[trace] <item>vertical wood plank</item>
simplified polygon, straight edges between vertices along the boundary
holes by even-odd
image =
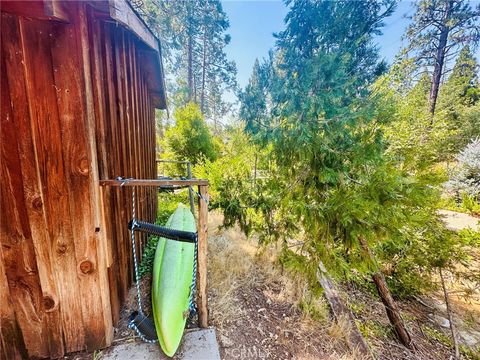
[[[18,360],[27,358],[28,354],[24,343],[23,336],[19,325],[16,319],[8,282],[3,261],[2,245],[0,247],[0,328],[0,359],[5,359]]]
[[[107,152],[111,147],[111,135],[108,124],[106,124],[108,117],[108,111],[106,103],[107,90],[103,59],[105,58],[104,48],[101,45],[105,40],[100,24],[92,12],[89,15],[89,22],[91,30],[90,47],[91,47],[92,77],[95,109],[96,131],[96,137],[99,178],[104,179],[114,177],[109,170]],[[112,244],[114,241],[114,234],[112,224],[112,208],[114,205],[111,200],[112,196],[110,187],[101,187],[100,201],[99,205],[102,216],[102,228],[103,232],[106,263],[108,274],[108,283],[111,308],[112,323],[116,323],[119,317],[120,307],[118,296],[117,282],[114,279],[111,269],[114,265]]]
[[[1,344],[0,355],[2,359],[19,359],[28,355],[20,326],[22,319],[37,318],[41,309],[35,309],[35,296],[37,296],[37,308],[41,290],[35,284],[37,274],[29,274],[28,259],[33,252],[24,236],[24,225],[28,225],[27,221],[20,221],[19,208],[23,206],[20,182],[21,178],[20,169],[15,169],[15,161],[17,166],[19,159],[16,140],[14,135],[16,131],[12,113],[9,87],[6,76],[1,76],[1,92],[0,153],[1,157],[0,170],[0,206],[2,213],[0,220],[0,328]],[[43,334],[43,325],[40,319],[32,324],[23,321],[28,334],[37,329]],[[6,27],[13,25],[13,16],[8,19],[2,15],[2,37],[6,31]],[[44,346],[39,350],[36,350],[40,344],[29,344],[32,351],[42,352],[46,350]],[[1,69],[2,74],[6,74],[5,59],[2,55]],[[19,315],[20,325],[15,315],[18,305],[23,305],[24,309],[20,308]],[[19,204],[15,203],[15,195],[20,195]],[[31,294],[27,297],[22,288]],[[2,54],[12,55],[5,52],[2,47]],[[2,46],[5,46],[5,42],[2,38]],[[12,304],[12,298],[17,300]]]
[[[135,113],[134,94],[133,59],[132,52],[134,48],[134,43],[130,34],[126,34],[125,41],[126,48],[124,56],[125,60],[125,82],[126,100],[128,117],[127,117],[129,136],[129,143],[130,155],[129,157],[131,168],[133,178],[141,178],[141,170],[142,160],[139,153],[139,143],[141,140],[138,136],[138,118]],[[143,187],[138,187],[136,190],[136,216],[140,219],[144,219],[143,197],[144,190]],[[144,234],[137,234],[136,248],[136,252],[139,262],[141,259],[141,245]],[[131,271],[134,271],[133,266]],[[132,278],[135,278],[133,274]]]
[[[98,182],[94,135],[94,114],[91,82],[87,28],[84,4],[80,3],[68,8],[70,17],[73,21],[67,24],[59,23],[52,23],[52,61],[62,135],[62,145],[66,175],[66,181],[69,194],[68,198],[75,246],[76,270],[81,294],[97,293],[97,296],[86,296],[81,299],[82,313],[85,332],[85,347],[89,350],[97,349],[105,346],[112,338],[110,311],[110,302],[108,296],[108,287],[105,283],[106,267],[98,215],[98,191],[96,186]]]
[[[142,177],[146,176],[144,169],[144,144],[142,132],[142,124],[144,119],[141,115],[140,108],[138,82],[138,66],[136,54],[137,53],[135,41],[132,41],[130,56],[131,56],[131,65],[130,70],[132,78],[131,81],[132,98],[133,118],[135,119],[136,135],[135,143],[138,162],[137,177],[143,178]],[[141,213],[142,219],[149,219],[145,216],[147,215],[148,200],[145,196],[149,193],[147,188],[141,188],[140,201]],[[147,238],[146,234],[142,234],[139,243],[139,249],[140,259],[142,258],[144,246]]]
[[[20,19],[20,33],[22,38],[25,61],[26,85],[29,96],[29,107],[32,124],[34,142],[36,149],[38,169],[43,188],[47,222],[50,240],[50,250],[54,260],[54,266],[57,270],[56,275],[61,306],[63,336],[67,352],[82,350],[85,342],[81,305],[76,268],[75,249],[70,210],[68,199],[69,193],[66,182],[66,174],[62,146],[62,136],[57,106],[52,68],[50,48],[50,35],[51,29],[49,23],[31,21]]]
[[[104,24],[105,40],[105,59],[106,81],[108,97],[107,105],[108,109],[107,114],[107,119],[110,129],[112,141],[108,150],[111,157],[109,163],[109,172],[112,177],[124,176],[123,169],[123,149],[120,141],[119,116],[121,110],[117,101],[118,95],[118,90],[116,86],[117,78],[116,50],[117,45],[114,39],[115,31],[110,24]],[[124,253],[122,243],[125,236],[126,229],[121,225],[123,203],[119,188],[112,190],[112,202],[114,203],[111,220],[114,233],[112,248],[113,264],[111,270],[116,281],[117,285],[119,302],[123,302],[127,292],[125,277],[126,269],[124,265]]]
[[[112,39],[115,39],[114,46],[116,83],[115,85],[117,93],[116,103],[117,103],[118,114],[115,120],[119,123],[118,132],[118,144],[122,155],[119,168],[121,176],[130,177],[131,175],[128,165],[128,157],[126,141],[128,135],[125,124],[125,119],[124,82],[124,75],[122,57],[124,51],[123,38],[124,35],[122,29],[112,29]],[[120,270],[124,273],[121,279],[123,291],[122,300],[126,298],[129,286],[131,282],[131,275],[129,255],[130,253],[127,241],[128,235],[127,231],[122,231],[123,237],[120,238],[118,243],[121,255],[119,264]],[[128,218],[128,210],[131,206],[131,201],[127,201],[126,195],[126,191],[118,188],[117,193],[121,201],[119,211],[120,217],[116,219],[121,230],[123,230]]]
[[[87,150],[90,154],[91,160],[91,175],[89,185],[89,192],[91,199],[93,213],[92,220],[94,221],[93,235],[96,239],[97,248],[96,251],[98,267],[98,283],[102,300],[98,305],[102,307],[103,317],[103,328],[98,330],[93,334],[97,339],[92,341],[92,348],[109,346],[113,340],[113,330],[107,264],[107,243],[106,235],[104,230],[105,226],[100,207],[102,203],[100,191],[98,186],[99,176],[99,170],[98,166],[95,119],[95,110],[93,93],[92,74],[92,66],[89,56],[91,52],[89,48],[89,32],[95,33],[93,26],[89,31],[89,23],[87,19],[86,2],[80,2],[78,14],[80,19],[80,28],[77,27],[77,34],[80,29],[80,45],[77,41],[77,45],[81,50],[81,57],[85,88],[87,89],[86,105],[87,123]],[[103,339],[99,338],[103,332]],[[101,315],[98,312],[96,316]]]
[[[208,314],[207,281],[207,256],[208,248],[207,250],[208,210],[208,205],[205,199],[208,200],[208,186],[199,186],[199,192],[201,196],[199,198],[199,208],[198,231],[198,241],[197,264],[197,282],[198,286],[197,291],[197,302],[199,326],[202,328],[208,328]]]
[[[44,309],[43,319],[50,356],[58,357],[64,354],[58,293],[55,281],[55,272],[50,253],[49,238],[45,216],[43,194],[39,181],[39,176],[37,170],[36,155],[32,138],[27,95],[25,85],[25,76],[23,64],[24,60],[18,25],[18,21],[12,21],[13,17],[3,13],[2,32],[3,58],[6,64],[2,71],[2,117],[11,114],[16,133],[23,134],[17,137],[20,160],[18,166],[20,167],[23,180],[23,190],[30,229],[30,233],[35,252]],[[9,93],[15,101],[6,100]],[[13,105],[13,109],[4,109],[9,104]],[[7,79],[10,84],[9,88],[5,86]]]

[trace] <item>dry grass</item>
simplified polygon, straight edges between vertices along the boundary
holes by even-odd
[[[357,351],[348,349],[350,326],[347,320],[332,321],[327,303],[323,297],[312,294],[305,279],[292,273],[282,272],[276,262],[278,254],[274,246],[260,249],[255,239],[247,239],[238,228],[225,229],[219,230],[223,217],[217,213],[211,212],[209,226],[209,298],[212,323],[217,329],[223,359],[229,359],[232,351],[256,348],[268,354],[266,358],[275,360],[291,358],[298,359],[361,360],[363,356]],[[412,334],[424,350],[414,353],[410,352],[397,343],[387,332],[388,326],[366,337],[375,355],[380,359],[448,359],[449,349],[426,338],[421,333],[418,324],[410,323]],[[359,322],[366,324],[370,322],[383,323],[388,321],[383,309],[383,305],[369,294],[354,288],[342,289],[348,293],[349,301],[359,304],[369,304],[359,316]],[[428,321],[425,315],[422,321]]]
[[[241,315],[242,310],[237,307],[235,292],[242,287],[251,288],[264,283],[275,283],[279,291],[267,291],[268,297],[273,301],[290,303],[294,306],[302,309],[303,327],[307,327],[311,324],[311,320],[324,321],[328,318],[328,305],[323,297],[315,297],[310,291],[305,279],[290,273],[282,273],[276,263],[278,253],[274,245],[261,249],[255,239],[248,239],[237,227],[219,230],[222,220],[222,215],[213,211],[210,215],[209,228],[209,279],[213,296],[211,300],[215,318],[221,324],[228,318]]]
[[[346,324],[329,321],[329,309],[325,298],[312,295],[306,280],[302,277],[281,271],[276,263],[278,253],[275,247],[259,248],[256,239],[249,239],[237,228],[218,230],[223,217],[217,213],[210,213],[209,230],[209,267],[210,309],[213,322],[220,334],[220,338],[236,338],[231,329],[246,322],[251,324],[241,331],[249,332],[258,330],[257,336],[267,330],[264,336],[268,337],[269,332],[289,335],[280,341],[281,335],[275,343],[284,346],[283,350],[295,354],[295,359],[361,359],[353,353],[349,353],[345,340],[347,335]],[[339,350],[338,356],[325,355],[325,350],[329,355]],[[259,296],[260,304],[253,299]],[[255,318],[262,315],[262,320]],[[275,352],[280,353],[278,347]],[[349,357],[342,357],[347,353]],[[254,306],[260,306],[259,310]]]

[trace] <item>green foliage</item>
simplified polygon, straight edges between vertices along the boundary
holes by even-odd
[[[268,125],[269,118],[267,108],[267,101],[271,64],[271,58],[269,63],[265,62],[262,64],[256,59],[249,82],[244,91],[240,93],[239,98],[241,102],[239,117],[245,121],[245,131],[251,134],[256,134],[261,133],[261,127]]]
[[[413,81],[409,72],[416,67],[412,62],[399,57],[388,73],[379,78],[372,89],[378,96],[381,111],[392,120],[386,123],[383,128],[388,145],[387,153],[395,158],[399,163],[401,167],[417,174],[435,173],[435,166],[446,161],[454,161],[455,154],[476,136],[480,130],[478,123],[480,117],[478,97],[479,90],[477,74],[478,65],[467,46],[461,52],[452,71],[445,84],[441,86],[436,114],[432,116],[429,111],[430,77],[425,69],[417,81]],[[430,179],[433,184],[439,184],[442,180],[442,176],[435,176]]]
[[[459,198],[449,197],[443,198],[439,203],[439,208],[468,214],[476,216],[480,215],[480,205],[479,201],[476,197],[469,195],[465,193],[461,193]]]
[[[441,115],[433,122],[428,108],[429,78],[426,72],[419,82],[411,80],[409,69],[416,64],[404,59],[376,81],[384,68],[378,61],[377,51],[372,42],[373,35],[379,32],[383,17],[388,15],[393,7],[391,2],[367,2],[291,1],[285,31],[279,33],[276,52],[263,64],[256,63],[249,83],[243,94],[240,115],[247,125],[245,130],[253,135],[254,144],[268,147],[269,173],[251,193],[247,175],[234,177],[245,180],[229,185],[236,189],[220,207],[227,208],[227,225],[237,220],[247,233],[253,230],[260,233],[262,241],[283,241],[284,249],[280,262],[288,268],[298,270],[314,282],[317,263],[321,258],[336,277],[357,281],[363,278],[350,270],[355,267],[362,273],[367,273],[378,267],[382,268],[396,295],[405,296],[420,292],[431,286],[430,274],[439,267],[447,267],[462,257],[463,243],[446,229],[435,212],[440,193],[430,185],[445,182],[445,171],[436,165],[450,155],[453,149],[446,145],[456,131]],[[368,263],[359,247],[359,239],[365,239],[377,254],[378,264]],[[289,249],[293,239],[303,242],[298,249]]]
[[[243,132],[243,127],[232,127],[225,136],[229,139],[224,146],[222,157],[215,161],[206,161],[204,165],[195,167],[194,172],[195,176],[209,179],[210,188],[210,209],[221,208],[224,215],[224,226],[231,226],[238,223],[243,231],[248,235],[253,231],[257,232],[262,240],[269,236],[273,236],[274,227],[273,222],[282,221],[279,216],[273,216],[277,201],[278,195],[274,193],[275,181],[271,180],[269,176],[273,170],[268,158],[270,151],[268,147],[261,150],[252,143],[248,135]]]
[[[421,325],[423,333],[429,338],[438,342],[446,346],[451,347],[453,346],[453,343],[451,339],[446,335],[442,332],[434,328],[427,325]]]
[[[225,92],[236,89],[236,64],[227,58],[225,48],[230,42],[230,37],[227,33],[229,26],[229,21],[220,0],[195,0],[183,1],[145,0],[143,1],[132,1],[136,9],[161,40],[163,57],[166,61],[167,73],[173,77],[167,77],[167,85],[174,108],[185,106],[189,101],[193,101],[199,105],[203,115],[208,119],[218,120],[230,110],[230,104],[224,98]]]
[[[418,172],[426,171],[431,172],[432,165],[442,161],[451,156],[454,149],[449,141],[456,133],[444,118],[437,114],[434,122],[429,112],[428,96],[430,85],[430,81],[426,72],[423,73],[419,81],[406,93],[402,88],[398,94],[395,89],[393,94],[387,93],[393,89],[388,85],[399,75],[395,73],[397,68],[393,67],[391,71],[378,81],[377,87],[380,94],[389,98],[381,101],[391,101],[393,108],[390,115],[392,120],[384,125],[385,138],[388,142],[388,148],[387,153],[395,158],[403,168]]]
[[[468,246],[476,247],[476,248],[480,247],[480,232],[470,229],[467,228],[460,231],[459,231],[458,235],[460,238],[462,243],[463,243]]]
[[[187,204],[189,203],[188,195],[188,191],[183,191],[177,194],[167,192],[159,193],[158,198],[158,204],[156,224],[164,226],[170,216],[176,209],[180,202]],[[139,268],[139,273],[142,277],[147,274],[151,274],[157,245],[160,237],[154,236],[149,236],[148,241],[144,249],[141,262]]]
[[[446,34],[446,47],[445,52],[447,56],[459,49],[458,48],[469,44],[476,45],[480,39],[480,26],[478,21],[480,17],[480,12],[477,7],[472,9],[470,2],[465,0],[422,0],[415,3],[416,10],[411,22],[405,34],[408,41],[407,50],[416,61],[419,67],[433,67],[442,33]]]
[[[321,2],[293,2],[287,20],[287,29],[279,35],[277,55],[264,69],[269,69],[268,87],[259,83],[260,67],[255,68],[248,90],[267,91],[272,104],[265,120],[266,107],[260,102],[255,113],[248,96],[244,97],[245,120],[263,124],[252,129],[264,144],[272,145],[271,157],[275,160],[275,174],[270,177],[275,186],[262,188],[264,195],[276,192],[273,216],[280,214],[289,220],[274,223],[275,230],[272,234],[283,233],[286,248],[290,236],[304,241],[299,251],[285,250],[281,261],[284,265],[302,272],[314,281],[317,263],[321,258],[334,273],[347,279],[355,279],[350,270],[355,267],[363,273],[368,272],[379,266],[389,270],[387,278],[399,295],[411,294],[425,288],[429,281],[428,273],[438,266],[445,266],[453,257],[454,239],[445,231],[435,212],[438,193],[430,188],[426,178],[418,177],[409,172],[410,166],[399,166],[400,161],[392,146],[386,155],[382,129],[390,130],[392,114],[397,113],[395,94],[385,101],[381,94],[381,87],[373,82],[381,67],[371,40],[379,28],[371,28],[369,33],[364,33],[362,24],[376,17],[376,23],[381,24],[381,3],[341,3]],[[423,116],[425,128],[430,126],[427,103],[428,77],[411,88],[409,101],[401,109],[403,118],[416,119]],[[359,245],[360,239],[365,239],[374,249],[381,263],[372,265],[365,260]],[[428,154],[422,153],[423,159],[409,161],[416,164],[435,155],[433,150]],[[419,128],[413,128],[405,135],[405,142],[412,135],[418,136]],[[410,152],[412,157],[419,153],[414,143]]]
[[[175,125],[167,130],[165,136],[165,140],[168,150],[164,156],[169,158],[169,152],[173,154],[173,158],[177,160],[184,160],[189,161],[193,164],[199,164],[206,160],[212,161],[216,159],[219,149],[219,145],[217,141],[213,136],[210,131],[198,106],[192,102],[182,108],[178,108],[175,112]]]
[[[474,215],[480,215],[480,200],[478,197],[470,195],[466,193],[462,193],[461,196],[461,208],[465,210],[468,213]]]
[[[450,268],[455,261],[463,261],[465,246],[474,242],[468,234],[455,235],[445,229],[436,212],[440,195],[438,185],[446,180],[445,161],[451,161],[461,145],[477,133],[479,113],[477,66],[469,48],[465,48],[440,92],[438,111],[433,118],[429,110],[430,64],[419,65],[418,59],[399,56],[389,72],[379,59],[374,37],[380,33],[384,18],[392,13],[396,2],[392,0],[329,1],[293,0],[287,2],[289,9],[284,30],[277,35],[277,46],[266,61],[255,63],[250,81],[240,96],[241,103],[239,115],[245,126],[235,126],[222,133],[223,144],[210,134],[202,115],[212,116],[205,107],[206,93],[199,86],[202,75],[211,76],[198,59],[194,59],[195,87],[179,93],[177,106],[198,95],[202,108],[191,103],[175,112],[176,125],[165,132],[166,151],[163,156],[194,162],[194,176],[210,180],[211,207],[223,210],[225,226],[239,225],[247,235],[257,233],[261,243],[274,242],[284,247],[279,260],[286,269],[303,274],[315,290],[318,261],[322,259],[334,277],[365,284],[364,275],[381,268],[395,295],[406,297],[432,287],[431,274],[439,268]],[[178,50],[185,55],[189,39],[194,41],[194,50],[205,50],[204,44],[215,44],[216,49],[222,49],[219,34],[227,29],[226,18],[220,16],[221,24],[212,18],[204,19],[192,13],[191,4],[163,4],[180,10],[179,17],[165,20],[172,27],[181,26],[179,19],[187,19]],[[178,81],[179,88],[192,86],[184,75],[189,71],[184,55],[180,60],[183,69]],[[375,254],[376,262],[368,261],[359,244],[364,239]],[[212,13],[222,12],[217,2],[199,2],[199,14],[206,15],[207,6],[217,6]],[[205,31],[216,25],[216,37],[211,39]],[[223,76],[213,73],[209,84],[215,85]],[[218,91],[207,96],[220,106]],[[312,302],[307,299],[301,306],[310,312]],[[475,206],[467,198],[466,206]],[[420,69],[421,76],[411,75]],[[416,52],[432,50],[416,48]]]
[[[366,320],[368,321],[356,322],[359,329],[362,334],[366,339],[375,338],[383,338],[387,339],[390,338],[394,338],[394,334],[393,330],[391,326],[385,325],[375,320]]]

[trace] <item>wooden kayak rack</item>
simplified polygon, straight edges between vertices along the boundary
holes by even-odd
[[[179,187],[198,187],[198,216],[197,220],[198,240],[197,267],[197,306],[199,327],[204,328],[208,327],[207,279],[207,252],[208,208],[208,180],[200,179],[167,179],[163,178],[155,179],[127,179],[120,178],[114,179],[99,180],[99,186],[128,187],[143,187],[147,186],[154,187],[166,187],[170,186]]]

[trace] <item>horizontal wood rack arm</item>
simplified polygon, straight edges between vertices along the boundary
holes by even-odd
[[[124,179],[120,180],[114,179],[109,179],[105,180],[99,180],[99,185],[102,186],[154,186],[154,187],[175,185],[180,186],[208,186],[208,180],[202,179],[176,179],[172,180],[160,179]]]

